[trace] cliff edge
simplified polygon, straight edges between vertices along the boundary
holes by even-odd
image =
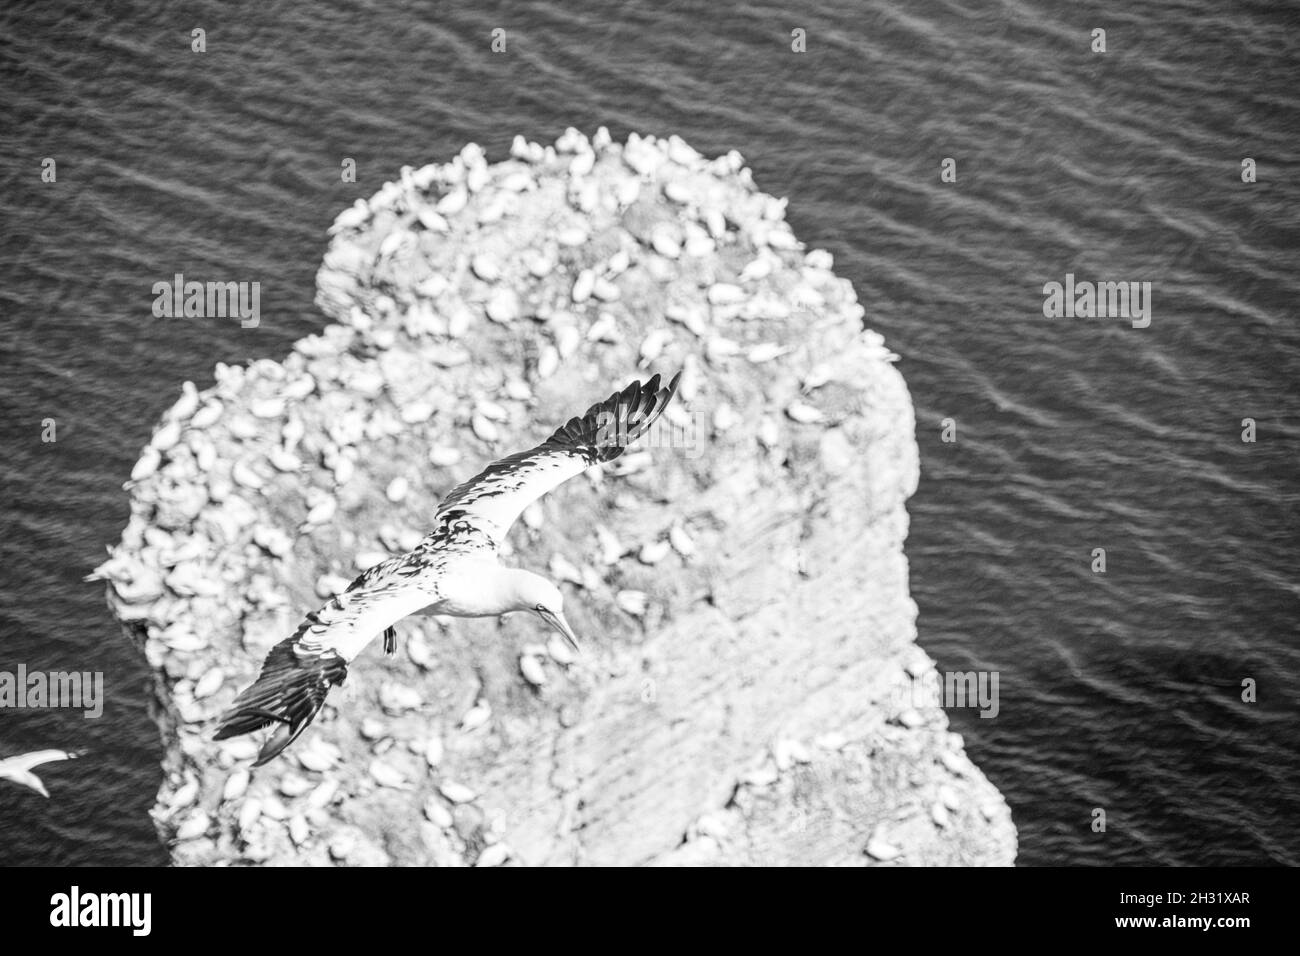
[[[941,710],[910,692],[934,667],[918,646],[903,545],[918,468],[912,405],[903,380],[826,251],[804,249],[784,220],[785,202],[757,191],[738,153],[707,160],[676,137],[613,143],[602,128],[591,141],[572,129],[550,148],[516,139],[509,160],[490,165],[474,144],[449,163],[414,169],[338,216],[318,279],[318,303],[334,324],[298,342],[284,361],[217,367],[213,389],[185,388],[154,433],[129,482],[133,517],[103,567],[110,605],[158,674],[156,710],[168,750],[154,818],[176,864],[1011,864],[1017,840],[1006,802],[969,760]],[[679,393],[652,440],[546,496],[514,527],[505,561],[552,576],[585,650],[576,656],[537,620],[413,617],[399,623],[397,656],[368,647],[314,723],[283,757],[250,773],[256,740],[211,741],[215,718],[255,676],[267,650],[360,571],[419,542],[442,495],[496,457],[533,446],[558,425],[637,376],[684,370]]]

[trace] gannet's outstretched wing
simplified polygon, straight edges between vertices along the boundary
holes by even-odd
[[[477,475],[456,487],[445,497],[436,514],[439,526],[429,538],[439,536],[463,522],[487,536],[497,547],[526,506],[594,464],[613,460],[647,431],[673,398],[680,376],[680,372],[662,389],[658,373],[643,385],[637,380],[602,402],[592,405],[583,415],[572,418],[538,446],[495,461]]]
[[[219,724],[213,739],[220,740],[275,724],[279,725],[263,746],[254,767],[270,761],[298,737],[320,710],[331,687],[344,682],[348,665],[381,633],[385,638],[385,650],[392,655],[395,649],[394,623],[439,599],[438,583],[440,567],[447,555],[417,550],[370,567],[318,611],[310,612],[294,634],[272,647],[255,682],[239,694]]]
[[[0,760],[0,779],[6,779],[27,786],[48,798],[49,794],[38,777],[30,772],[32,767],[59,760],[75,759],[82,755],[80,752],[48,749],[7,758]]]

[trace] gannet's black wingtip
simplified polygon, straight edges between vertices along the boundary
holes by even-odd
[[[341,656],[331,650],[315,653],[301,653],[295,636],[275,646],[268,655],[257,680],[239,695],[229,711],[222,718],[212,739],[221,740],[258,730],[272,724],[278,725],[264,744],[253,766],[261,766],[277,756],[303,732],[323,706],[330,687],[342,682],[347,674],[347,665]]]
[[[308,723],[303,723],[295,729],[291,723],[280,723],[265,742],[260,750],[257,758],[251,766],[255,768],[262,766],[274,759],[305,729]]]
[[[642,436],[662,413],[674,396],[681,374],[679,370],[666,387],[661,387],[661,375],[655,372],[645,383],[635,379],[623,389],[613,393],[605,400],[591,406],[583,415],[571,419],[551,436],[549,442],[571,448],[582,448],[593,462],[606,462],[621,455],[627,446]]]
[[[252,767],[259,767],[271,761],[287,748],[306,728],[318,709],[319,705],[306,720],[296,723],[286,716],[256,707],[243,708],[232,711],[223,718],[223,722],[214,736],[214,740],[221,740],[272,724],[276,725],[275,729],[262,745]]]
[[[498,459],[481,472],[452,489],[438,506],[439,535],[460,522],[478,530],[494,548],[527,505],[587,468],[620,457],[628,446],[645,435],[674,397],[681,375],[680,370],[665,387],[659,374],[652,375],[646,383],[636,380],[557,427],[539,446]]]

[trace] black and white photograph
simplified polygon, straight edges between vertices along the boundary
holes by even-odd
[[[46,890],[19,923],[147,937],[167,906],[105,877],[128,870],[159,894],[220,867],[230,888],[273,868],[925,868],[969,888],[1046,886],[1087,870],[1110,881],[1070,917],[1113,938],[1202,934],[1230,947],[1261,926],[1245,873],[1300,865],[1300,257],[1300,8],[1285,3],[833,0],[821,5],[737,2],[186,2],[9,2],[0,13],[0,346],[0,866],[40,869]]]

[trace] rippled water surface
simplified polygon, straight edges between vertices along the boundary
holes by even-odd
[[[100,720],[61,710],[0,714],[0,755],[51,746],[90,748],[83,765],[45,768],[53,800],[0,783],[0,863],[164,863],[147,811],[160,780],[161,747],[147,708],[148,670],[106,612],[100,585],[81,581],[127,521],[122,481],[182,380],[211,385],[213,364],[279,356],[324,321],[313,306],[314,276],[334,214],[408,165],[448,159],[470,140],[502,159],[515,133],[550,142],[567,127],[680,135],[707,155],[739,148],[763,191],[790,197],[789,220],[808,245],[827,248],[896,352],[917,406],[923,474],[908,541],[922,643],[944,670],[995,669],[1001,677],[997,719],[950,711],[975,760],[1009,799],[1020,831],[1022,864],[1300,863],[1297,727],[1297,439],[1300,426],[1297,246],[1300,17],[1279,4],[839,2],[815,5],[528,3],[8,3],[0,15],[0,343],[0,430],[0,668],[102,670],[111,696]],[[176,274],[262,283],[262,322],[153,319],[151,286]],[[1119,319],[1045,319],[1042,286],[1069,273],[1081,279],[1152,282],[1151,326],[1140,330]],[[340,183],[341,158],[357,160],[358,183]],[[958,182],[939,182],[942,158],[956,159]],[[1241,183],[1242,158],[1256,159],[1259,182]],[[1258,681],[1258,703],[1240,702],[1242,679]],[[1107,53],[1090,52],[1092,28],[1107,30]],[[807,54],[789,51],[794,28],[807,30]],[[492,29],[506,30],[507,54],[489,51]],[[58,442],[39,441],[44,418],[58,421]],[[1242,418],[1257,420],[1258,442],[1241,442]],[[42,158],[56,159],[57,183],[41,183]],[[207,53],[190,51],[192,28],[206,30]],[[1106,549],[1106,574],[1091,571],[1093,549]],[[1108,813],[1104,835],[1089,829],[1097,807]],[[940,440],[945,418],[955,420],[957,442]]]

